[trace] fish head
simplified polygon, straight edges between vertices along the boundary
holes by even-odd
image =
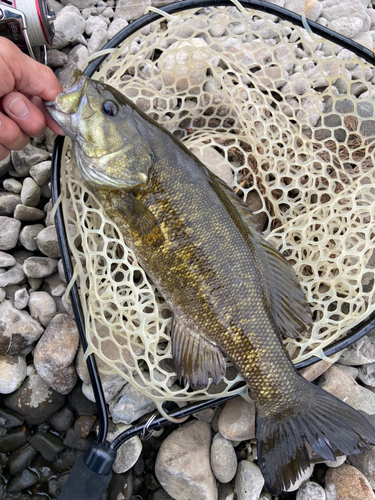
[[[94,80],[77,70],[70,81],[61,93],[57,95],[55,101],[49,101],[44,103],[47,109],[56,122],[60,125],[64,133],[72,139],[77,166],[81,174],[86,181],[94,185],[116,189],[129,189],[146,183],[148,179],[148,174],[154,162],[152,149],[139,127],[134,109],[120,92],[108,85]]]

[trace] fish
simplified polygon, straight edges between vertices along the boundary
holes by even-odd
[[[174,365],[177,376],[195,390],[204,387],[211,377],[216,385],[223,377],[226,369],[225,356],[230,358],[245,380],[256,407],[256,434],[259,465],[269,491],[275,495],[288,489],[310,465],[308,446],[323,460],[336,460],[336,454],[357,455],[375,444],[375,430],[366,419],[354,409],[316,385],[306,380],[296,371],[282,341],[286,337],[297,338],[311,327],[312,321],[308,303],[293,269],[284,256],[269,244],[258,230],[250,210],[234,192],[200,162],[182,143],[117,90],[76,71],[64,90],[53,101],[45,102],[46,108],[72,142],[75,159],[81,175],[110,218],[117,224],[128,246],[133,250],[138,261],[170,306],[173,313],[171,338]]]

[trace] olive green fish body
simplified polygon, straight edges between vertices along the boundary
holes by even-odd
[[[292,269],[282,255],[270,246],[257,231],[249,212],[241,201],[172,136],[111,87],[92,81],[79,74],[71,88],[59,95],[55,104],[48,103],[51,113],[73,140],[78,167],[110,217],[116,222],[125,240],[164,297],[169,302],[174,315],[172,336],[173,354],[177,374],[195,388],[207,384],[210,375],[217,384],[225,374],[224,354],[230,357],[247,382],[257,408],[256,427],[259,463],[269,489],[275,494],[289,487],[310,464],[305,441],[309,442],[315,452],[325,460],[334,460],[337,449],[346,454],[358,454],[375,441],[375,431],[366,420],[354,410],[318,387],[304,380],[295,370],[283,346],[282,336],[298,337],[311,323],[308,305]],[[111,137],[109,154],[105,153],[103,130]]]

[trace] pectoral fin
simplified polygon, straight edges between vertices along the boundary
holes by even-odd
[[[186,324],[180,320],[174,320],[172,328],[172,351],[176,373],[180,379],[184,379],[195,390],[205,387],[208,383],[210,373],[214,383],[219,383],[224,376],[226,367],[223,355],[219,347],[201,334],[194,331]]]

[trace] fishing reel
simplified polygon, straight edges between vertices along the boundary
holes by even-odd
[[[47,60],[47,53],[46,46],[51,45],[54,34],[54,27],[53,22],[55,18],[55,14],[50,8],[47,0],[7,0],[0,0],[0,36],[6,37],[18,46],[22,51],[38,61],[46,64]]]

